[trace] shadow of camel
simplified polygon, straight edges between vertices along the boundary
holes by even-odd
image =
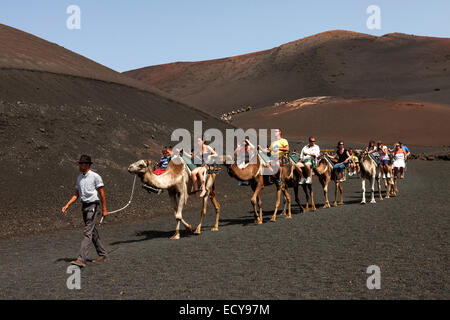
[[[77,259],[75,258],[61,258],[57,259],[53,262],[56,263],[61,262],[61,261],[69,263]]]
[[[169,239],[170,237],[174,235],[175,231],[166,231],[153,230],[149,230],[145,231],[142,231],[134,233],[136,237],[144,237],[140,239],[133,239],[121,241],[117,241],[112,243],[109,244],[111,245],[116,245],[120,244],[133,243],[145,241],[161,238],[165,238]],[[186,230],[180,230],[180,237],[184,238],[196,235]]]

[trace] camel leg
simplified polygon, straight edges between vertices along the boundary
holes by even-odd
[[[306,213],[309,212],[309,195],[306,184],[303,184],[302,187],[305,194],[306,201],[305,204],[304,210],[302,210]]]
[[[390,198],[390,186],[388,178],[384,178],[384,184],[386,191],[386,193],[385,198],[388,199]]]
[[[283,188],[283,192],[285,196],[286,201],[287,199],[288,211],[288,216],[287,214],[286,219],[290,219],[292,218],[291,215],[291,198],[287,189],[285,188]]]
[[[312,189],[312,184],[309,184],[308,187],[310,195],[311,201],[311,209],[314,211],[316,211],[316,207],[314,201],[314,193]]]
[[[369,179],[371,186],[371,199],[370,203],[376,203],[375,198],[375,184],[376,176],[371,176]]]
[[[195,231],[193,232],[196,234],[200,234],[201,232],[201,227],[203,220],[206,215],[207,211],[207,205],[208,199],[207,194],[206,196],[202,198],[203,205],[202,208],[200,221]]]
[[[263,218],[262,205],[262,201],[261,197],[259,193],[262,190],[259,190],[258,193],[257,198],[257,202],[259,210],[259,220],[258,224],[262,224],[263,222]]]
[[[191,187],[192,185],[192,190],[189,190],[188,188],[188,192],[192,192],[193,193],[197,191],[198,189],[197,178],[197,174],[193,172],[191,174],[191,182],[192,180]]]
[[[184,206],[185,200],[185,193],[182,193],[178,195],[178,202],[177,206],[176,219],[181,221],[181,222],[188,231],[192,232],[193,230],[192,226],[185,221],[182,216],[182,211]]]
[[[287,217],[285,216],[287,216],[286,212],[287,204],[287,200],[285,196],[283,198],[283,209],[280,215],[281,216]]]
[[[365,185],[366,179],[364,178],[363,177],[361,182],[362,184],[362,199],[361,204],[366,204],[366,200],[365,191],[366,193]]]
[[[338,188],[339,182],[338,183],[336,179],[335,184],[335,200],[333,204],[333,206],[337,207],[335,206],[339,205],[337,203],[338,192]]]
[[[256,185],[257,186],[251,187],[254,188],[254,193],[251,199],[251,202],[253,206],[254,212],[255,221],[253,222],[256,224],[262,224],[263,219],[262,218],[262,202],[260,196],[259,198],[259,194],[262,188],[261,183],[261,182]],[[258,203],[259,209],[259,213],[258,215],[257,205]]]
[[[279,204],[280,204],[282,188],[281,186],[277,186],[277,196],[276,200],[275,209],[273,214],[270,220],[271,222],[275,222],[276,220],[276,215],[278,211]]]
[[[214,226],[211,230],[212,231],[218,231],[218,227],[220,214],[220,205],[216,198],[215,193],[216,192],[213,192],[210,197],[211,201],[213,204],[215,208],[216,212],[216,218]]]
[[[328,186],[330,181],[322,178],[319,179],[319,180],[322,186],[325,200],[325,204],[324,204],[323,208],[330,208],[331,206],[328,199]]]
[[[178,240],[180,237],[180,225],[181,219],[178,218],[177,215],[178,204],[176,194],[175,192],[169,190],[169,195],[173,203],[174,207],[174,213],[176,220],[176,229],[175,234],[169,239]]]
[[[382,175],[381,170],[378,175],[378,178],[375,180],[377,180],[378,192],[379,196],[379,200],[383,200],[383,198],[381,192],[381,181]]]
[[[203,220],[206,215],[207,211],[207,207],[208,197],[213,193],[212,189],[216,187],[214,185],[215,177],[216,176],[211,175],[207,177],[206,182],[205,180],[204,185],[203,187],[206,192],[205,196],[202,198],[203,202],[201,216],[199,224],[196,229],[194,233],[196,234],[200,234],[201,232],[201,227]]]
[[[304,213],[303,207],[301,205],[298,193],[298,183],[295,183],[294,181],[294,192],[295,200],[300,209],[301,214],[303,211]]]
[[[343,187],[341,183],[339,183],[340,199],[339,203],[337,204],[342,205],[344,204],[343,199]]]

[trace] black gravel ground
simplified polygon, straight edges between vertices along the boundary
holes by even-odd
[[[450,299],[449,252],[449,195],[450,163],[445,161],[436,162],[410,161],[406,179],[401,181],[399,196],[363,206],[359,204],[361,197],[359,179],[349,179],[345,184],[345,205],[335,208],[318,210],[314,213],[300,214],[295,206],[291,221],[280,217],[275,224],[268,221],[274,207],[274,188],[266,188],[263,192],[265,220],[262,225],[253,225],[249,199],[232,201],[219,198],[223,209],[218,232],[210,232],[215,217],[210,207],[201,236],[184,233],[179,241],[168,240],[175,228],[173,216],[166,216],[120,225],[114,224],[101,226],[101,234],[110,253],[109,261],[96,265],[91,263],[81,272],[81,290],[69,290],[66,286],[68,262],[76,257],[81,238],[81,224],[79,230],[4,239],[0,240],[0,299],[277,299]],[[381,271],[381,290],[368,290],[366,268],[371,265],[378,265]],[[198,209],[191,208],[185,212],[186,219],[194,225],[199,221]],[[314,179],[317,203],[323,206],[323,197]],[[219,195],[221,183],[234,184],[234,180],[221,179],[218,185]],[[248,187],[236,188],[239,192],[251,194]],[[94,248],[91,248],[91,258],[95,258]],[[331,186],[332,198],[335,186]]]

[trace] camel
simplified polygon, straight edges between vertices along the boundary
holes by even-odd
[[[165,172],[159,175],[154,174],[152,170],[152,164],[151,160],[140,160],[130,165],[128,169],[130,173],[138,175],[143,183],[152,187],[160,189],[167,189],[169,196],[172,200],[174,205],[174,214],[177,222],[175,234],[169,239],[180,239],[180,224],[181,222],[188,231],[193,231],[192,226],[185,221],[182,216],[182,211],[184,206],[187,202],[188,197],[188,193],[192,186],[192,182],[190,179],[190,174],[184,162],[180,161],[175,158],[169,164]],[[202,221],[206,214],[207,200],[209,196],[215,208],[216,212],[216,220],[212,231],[218,231],[218,224],[220,213],[220,206],[216,198],[215,181],[215,174],[208,174],[205,185],[207,190],[205,197],[203,197],[203,205],[200,222],[194,233],[200,235]]]
[[[277,197],[275,206],[275,210],[270,221],[275,222],[278,209],[280,202],[281,193],[283,193],[284,199],[284,207],[281,216],[283,216],[287,219],[291,219],[291,199],[288,190],[290,187],[294,189],[295,200],[298,205],[300,209],[300,213],[304,211],[299,199],[298,195],[298,191],[299,173],[295,169],[292,159],[286,165],[280,166],[281,182],[280,186],[277,183]],[[286,215],[286,206],[289,212]]]
[[[358,151],[356,153],[359,159],[360,167],[360,174],[362,182],[362,199],[361,204],[366,204],[366,198],[365,194],[366,190],[365,185],[366,180],[370,180],[369,181],[371,188],[371,199],[370,203],[376,203],[374,195],[375,191],[374,189],[375,180],[377,181],[379,197],[382,199],[381,192],[380,176],[377,174],[378,166],[374,160],[372,159],[367,151],[362,152]]]
[[[325,203],[323,208],[329,208],[331,207],[330,203],[328,199],[328,184],[333,180],[335,183],[335,201],[333,202],[333,206],[343,205],[343,188],[340,181],[333,168],[332,162],[323,157],[322,158],[314,169],[313,168],[314,172],[318,177],[323,189],[325,199]],[[338,194],[338,189],[340,194],[340,200],[338,204],[337,200]]]
[[[383,179],[385,188],[386,188],[386,194],[385,198],[390,198],[391,195],[396,197],[396,191],[394,183],[394,177],[392,166],[391,164],[387,164],[383,166],[383,168],[384,174],[380,169],[378,173],[379,179],[379,183],[381,183],[381,179]],[[383,199],[380,192],[379,198],[380,200],[384,200]],[[389,175],[389,178],[386,176]]]
[[[262,211],[262,202],[260,194],[261,190],[267,185],[269,176],[263,174],[263,165],[259,155],[256,156],[256,164],[251,161],[243,168],[239,168],[234,161],[232,161],[231,156],[223,156],[223,162],[227,169],[229,176],[242,181],[249,181],[253,192],[251,200],[254,212],[254,224],[262,224],[263,220]],[[284,197],[288,203],[288,213],[286,216],[287,220],[291,218],[291,213],[290,196],[285,187],[285,183],[283,183],[283,177],[285,179],[290,176],[288,167],[281,167],[281,172],[282,184],[276,184],[277,188],[277,196],[276,207],[272,216],[271,221],[276,221],[276,216],[280,202],[280,197],[282,191],[284,196]]]

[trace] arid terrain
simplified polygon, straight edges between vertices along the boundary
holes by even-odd
[[[449,196],[450,142],[449,138],[450,86],[450,40],[401,34],[390,34],[380,37],[345,31],[331,31],[295,41],[267,51],[210,61],[154,66],[121,74],[53,43],[5,25],[0,27],[0,96],[0,200],[0,299],[261,299],[449,299]],[[82,236],[82,219],[79,202],[64,217],[60,210],[73,193],[78,170],[77,162],[81,154],[91,154],[94,163],[92,169],[104,178],[108,211],[118,209],[129,201],[133,178],[125,169],[139,158],[158,160],[161,147],[175,144],[169,139],[174,129],[184,128],[192,132],[194,120],[201,120],[204,128],[281,128],[292,149],[299,152],[313,134],[322,149],[333,149],[339,139],[344,139],[347,147],[362,148],[369,139],[382,140],[389,145],[401,139],[411,148],[412,156],[398,196],[361,206],[361,179],[349,178],[344,184],[344,205],[323,210],[324,198],[317,178],[312,179],[318,211],[303,214],[295,204],[291,221],[280,217],[275,224],[268,221],[275,204],[275,186],[267,186],[262,192],[264,224],[253,225],[250,187],[239,187],[223,167],[217,178],[217,198],[222,208],[218,232],[210,232],[214,215],[210,204],[201,236],[183,230],[179,241],[169,240],[176,226],[167,191],[159,195],[146,192],[137,182],[133,200],[127,209],[107,217],[100,231],[111,259],[101,265],[90,264],[82,272],[82,290],[67,290],[67,266],[76,256]],[[382,290],[368,290],[366,268],[378,264],[382,273]],[[190,196],[183,215],[193,226],[199,221],[201,200]],[[251,110],[233,115],[230,122],[219,120],[219,115],[243,106],[252,106]],[[329,198],[334,201],[334,187],[331,183]],[[300,201],[304,206],[305,196],[300,189]]]
[[[291,42],[269,50],[238,56],[214,60],[194,62],[179,62],[127,71],[123,74],[158,88],[211,114],[218,115],[244,106],[263,107],[282,101],[291,101],[305,97],[324,96],[335,96],[349,98],[396,98],[400,100],[427,101],[450,105],[450,39],[426,37],[395,33],[378,37],[367,34],[338,30],[318,34]]]

